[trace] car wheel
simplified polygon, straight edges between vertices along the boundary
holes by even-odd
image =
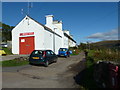
[[[29,63],[29,65],[34,65],[31,63]]]
[[[44,67],[48,67],[49,63],[47,60],[44,65],[46,66]]]
[[[67,58],[69,56],[67,55],[64,57]]]

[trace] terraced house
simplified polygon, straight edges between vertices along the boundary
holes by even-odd
[[[26,15],[20,23],[16,25],[16,26],[12,31],[12,53],[15,54],[29,54],[34,50],[48,49],[53,50],[57,55],[58,53],[59,48],[65,48],[72,47],[76,46],[76,42],[71,36],[68,30],[63,31],[62,22],[63,21],[59,21],[53,20],[53,17],[55,16],[51,15],[47,15],[46,18],[46,24],[44,25],[38,22],[29,16]]]

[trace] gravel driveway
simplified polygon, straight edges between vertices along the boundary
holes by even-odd
[[[4,67],[3,70],[3,88],[75,88],[76,86],[76,84],[74,80],[74,76],[81,70],[84,69],[84,60],[85,57],[83,52],[78,55],[69,57],[70,58],[65,58],[61,57],[59,58],[57,63],[53,63],[48,66],[49,67],[39,66],[34,66],[30,65],[15,67]],[[80,62],[83,62],[82,64],[82,66]]]

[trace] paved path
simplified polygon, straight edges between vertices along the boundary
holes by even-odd
[[[29,65],[18,67],[9,67],[11,68],[4,67],[3,70],[3,88],[75,88],[76,86],[75,82],[74,77],[78,72],[78,71],[83,70],[84,66],[84,53],[80,53],[80,55],[74,56],[72,56],[68,58],[59,58],[57,63],[53,63],[48,66],[49,67],[39,66],[35,66]]]

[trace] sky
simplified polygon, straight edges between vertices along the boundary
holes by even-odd
[[[73,35],[74,39],[75,40],[76,40],[78,44],[81,42],[94,42],[104,40],[114,40],[118,39],[118,3],[116,2],[33,2],[32,5],[34,7],[30,8],[29,15],[34,19],[43,24],[45,24],[45,16],[48,15],[54,15],[54,20],[62,20],[63,24],[63,30],[69,30],[71,35]],[[15,26],[26,16],[28,3],[26,2],[3,2],[2,5],[2,22],[11,26]],[[23,9],[23,12],[21,12],[21,9]],[[30,2],[29,4],[31,4]]]

